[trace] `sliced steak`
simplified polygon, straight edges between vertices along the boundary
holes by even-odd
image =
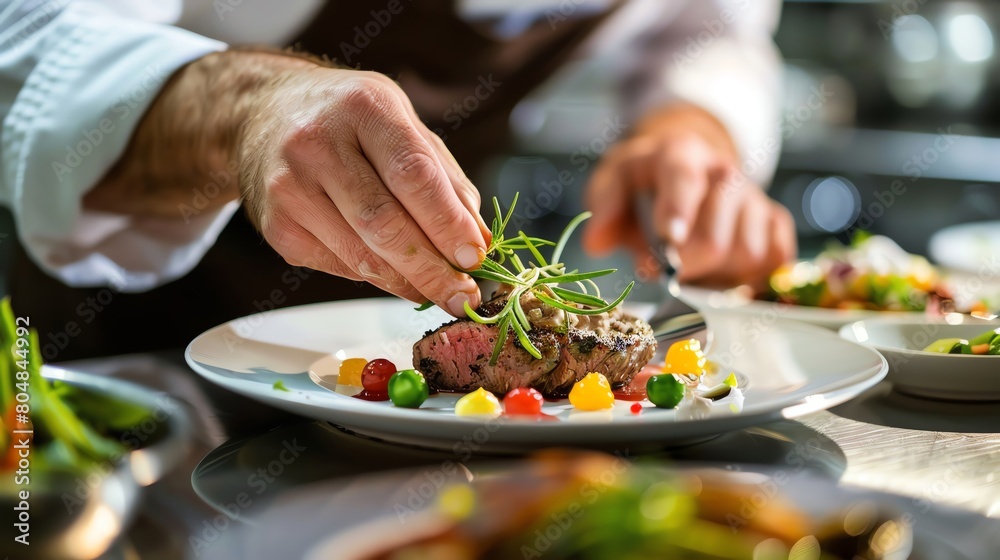
[[[605,314],[590,316],[568,314],[544,304],[529,294],[522,297],[521,303],[533,327],[528,337],[542,354],[542,359],[534,359],[518,342],[511,329],[496,363],[489,364],[498,332],[497,326],[480,324],[468,319],[455,320],[427,333],[413,347],[413,366],[424,374],[430,386],[436,390],[465,392],[481,387],[501,396],[515,387],[532,387],[549,396],[564,396],[574,383],[590,372],[603,373],[613,385],[626,384],[654,355],[656,343],[648,324],[617,309]],[[492,316],[506,303],[505,294],[484,303],[478,312],[484,316]]]

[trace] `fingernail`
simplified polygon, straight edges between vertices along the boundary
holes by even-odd
[[[462,317],[467,316],[463,305],[471,300],[468,294],[463,292],[458,292],[449,299],[447,303],[448,308],[452,314],[458,317]]]
[[[683,219],[679,218],[673,218],[669,224],[670,241],[676,244],[682,244],[686,241],[688,234],[688,230],[687,225]]]
[[[471,270],[477,269],[485,256],[485,252],[481,247],[468,243],[459,247],[454,254],[455,260],[462,269]]]

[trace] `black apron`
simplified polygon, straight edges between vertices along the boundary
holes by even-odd
[[[540,17],[523,32],[508,40],[495,37],[484,24],[470,24],[458,17],[452,0],[388,0],[375,2],[330,2],[293,44],[303,50],[327,56],[351,67],[382,72],[397,80],[410,97],[418,114],[428,127],[440,135],[470,177],[486,157],[503,152],[509,144],[508,116],[515,104],[556,70],[611,12],[568,19]],[[127,294],[108,288],[70,288],[40,270],[17,245],[8,283],[17,314],[28,316],[40,334],[44,359],[50,361],[182,347],[200,332],[231,319],[263,310],[315,302],[386,295],[375,287],[288,265],[264,241],[239,211],[198,266],[183,278],[145,293]]]

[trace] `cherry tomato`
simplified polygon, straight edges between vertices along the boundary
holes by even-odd
[[[367,363],[363,368],[361,382],[365,390],[374,393],[386,393],[388,390],[388,382],[390,377],[397,371],[395,365],[387,359],[376,359]]]
[[[648,399],[656,406],[662,408],[674,408],[680,403],[684,396],[685,389],[685,385],[678,380],[673,374],[662,374],[664,375],[652,376],[647,383],[647,391]]]
[[[507,415],[527,415],[536,416],[541,414],[543,402],[544,402],[543,396],[536,390],[532,388],[515,388],[507,393],[503,400],[504,409]]]
[[[353,386],[362,386],[362,373],[368,361],[363,358],[348,358],[342,362],[339,369],[338,384]]]
[[[707,360],[701,348],[700,342],[694,338],[688,340],[675,342],[670,347],[667,352],[664,364],[664,373],[693,375],[700,376],[706,374],[706,364]]]
[[[419,408],[429,395],[429,389],[423,374],[413,369],[407,369],[394,373],[388,380],[388,395],[393,404],[398,407],[409,408]]]
[[[580,410],[587,411],[601,410],[613,407],[614,403],[614,396],[610,384],[605,376],[596,372],[590,372],[583,379],[574,384],[569,394],[569,399],[572,405]]]

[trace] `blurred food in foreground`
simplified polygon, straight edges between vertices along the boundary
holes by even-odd
[[[597,560],[612,559],[767,559],[809,558],[819,560],[908,558],[913,546],[909,524],[869,501],[818,519],[793,506],[777,485],[765,498],[758,476],[715,470],[678,472],[662,467],[632,465],[617,456],[556,452],[538,454],[517,476],[488,479],[478,484],[457,484],[440,493],[437,506],[423,513],[439,521],[420,525],[425,529],[410,541],[366,557],[374,559],[442,560],[532,558]]]
[[[0,470],[4,475],[0,484],[0,495],[17,494],[21,484],[18,479],[30,481],[33,493],[48,489],[47,481],[55,473],[79,475],[120,460],[126,453],[139,446],[139,439],[128,433],[153,414],[145,408],[58,381],[50,381],[41,376],[42,351],[36,330],[30,328],[30,319],[15,317],[8,298],[0,302],[0,344],[6,350],[0,358]]]

